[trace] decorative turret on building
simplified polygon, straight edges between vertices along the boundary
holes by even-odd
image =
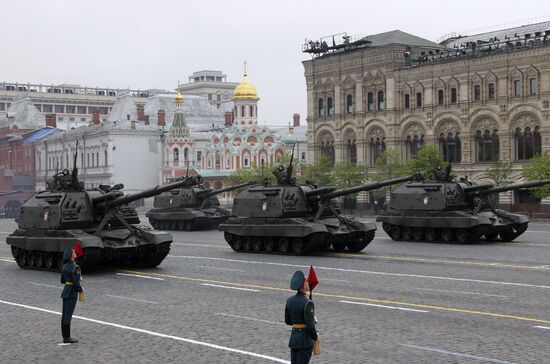
[[[237,125],[257,125],[257,103],[259,99],[255,87],[247,81],[246,61],[244,63],[244,77],[242,82],[235,88],[233,96],[234,106],[234,123]]]
[[[175,169],[185,169],[189,167],[193,168],[194,160],[193,156],[195,147],[194,138],[190,135],[190,131],[185,119],[183,108],[184,97],[178,90],[174,100],[176,107],[172,124],[164,144],[165,152],[165,156],[164,167],[171,176],[175,176]]]

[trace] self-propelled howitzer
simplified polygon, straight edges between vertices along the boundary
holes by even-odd
[[[155,197],[153,208],[146,213],[151,225],[156,229],[173,230],[196,230],[202,228],[216,229],[220,223],[227,220],[230,215],[229,211],[221,207],[217,195],[221,193],[232,191],[250,185],[250,183],[244,183],[216,190],[210,189],[199,183],[186,185],[181,188],[164,193]]]
[[[142,198],[154,196],[166,191],[180,187],[188,181],[180,181],[162,186],[158,186],[138,193],[125,195],[120,190],[124,186],[118,185],[113,187],[102,185],[97,188],[84,189],[76,178],[71,183],[57,182],[50,183],[51,189],[36,193],[23,204],[19,217],[17,230],[6,238],[18,265],[23,268],[44,269],[61,269],[63,251],[79,242],[85,254],[80,262],[83,269],[90,269],[100,263],[125,264],[132,266],[153,267],[159,265],[169,252],[172,238],[169,233],[151,230],[151,227],[139,225],[140,221],[135,209],[127,204]]]
[[[242,191],[235,197],[231,217],[219,227],[230,246],[236,251],[271,252],[300,254],[332,248],[338,251],[347,250],[357,252],[362,250],[372,241],[376,228],[375,223],[342,216],[331,203],[334,198],[364,191],[368,191],[417,178],[421,175],[416,175],[339,190],[332,187],[317,188],[311,184],[299,185],[289,182],[288,178],[280,178],[280,184],[276,186],[255,184]]]
[[[495,241],[499,236],[502,241],[511,241],[527,230],[529,220],[527,216],[498,209],[498,193],[540,186],[550,184],[550,180],[534,181],[503,186],[495,186],[491,184],[478,185],[463,179],[459,181],[445,180],[427,181],[419,183],[413,182],[402,185],[392,192],[388,212],[376,220],[382,222],[384,231],[394,240],[418,240],[467,243],[477,241],[483,237],[488,241]]]

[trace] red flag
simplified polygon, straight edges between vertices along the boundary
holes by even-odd
[[[73,248],[78,258],[82,257],[84,254],[84,252],[81,246],[79,240],[74,246]]]
[[[310,290],[313,290],[319,282],[317,278],[316,274],[312,265],[311,264],[307,280],[309,284]]]

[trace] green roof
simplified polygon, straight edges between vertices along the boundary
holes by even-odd
[[[183,112],[180,110],[179,110],[175,113],[173,122],[171,127],[173,128],[177,127],[182,128],[187,128],[187,125],[184,116]]]
[[[398,30],[371,35],[362,38],[362,40],[367,40],[371,42],[369,46],[373,47],[393,44],[397,44],[410,46],[436,48],[445,48],[441,46],[441,45],[431,41],[408,33]]]

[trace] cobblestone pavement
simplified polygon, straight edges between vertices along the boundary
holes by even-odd
[[[314,292],[323,354],[312,359],[314,363],[550,363],[550,224],[531,224],[529,230],[514,243],[483,243],[468,245],[392,242],[379,227],[375,240],[360,254],[322,254],[304,257],[235,253],[224,242],[222,233],[215,231],[175,232],[171,253],[157,269],[103,269],[84,276],[87,301],[77,304],[72,332],[81,342],[69,346],[60,346],[61,287],[58,273],[20,270],[11,258],[9,246],[0,242],[0,313],[1,341],[0,363],[83,363],[175,362],[184,363],[260,363],[287,362],[289,329],[284,323],[284,304],[289,294],[289,279],[296,269],[308,270],[310,264],[315,266],[320,283]],[[0,241],[15,228],[14,220],[0,220]]]

